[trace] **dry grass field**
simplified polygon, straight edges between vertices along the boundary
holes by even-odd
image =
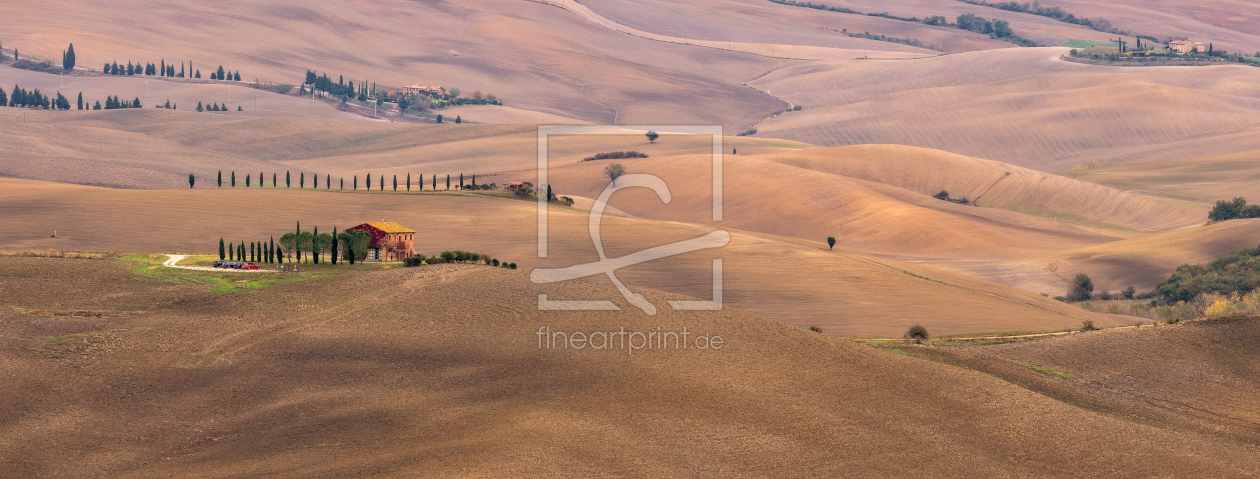
[[[892,143],[930,148],[1046,171],[1064,171],[1093,159],[1108,165],[1260,150],[1260,69],[1238,66],[1126,68],[1075,64],[1058,59],[1067,48],[1020,48],[966,53],[907,62],[815,62],[779,69],[749,84],[804,107],[802,111],[786,113],[766,120],[757,126],[758,135],[831,146]]]
[[[200,273],[153,269],[157,261],[141,255],[119,260],[0,258],[0,375],[0,467],[13,476],[208,477],[214,476],[345,477],[600,475],[680,476],[737,473],[780,476],[822,475],[972,477],[978,475],[1148,477],[1157,475],[1235,477],[1259,474],[1254,448],[1075,407],[978,372],[872,349],[734,310],[712,313],[668,313],[651,318],[614,312],[540,312],[528,307],[538,295],[616,295],[604,282],[533,286],[524,272],[477,266],[444,266],[311,275],[301,280],[223,293],[211,291]],[[536,331],[541,326],[556,331],[703,331],[723,337],[721,350],[539,349]],[[72,309],[107,313],[96,317],[48,316]],[[642,290],[650,300],[677,299],[673,294]]]
[[[1065,176],[1105,185],[1139,194],[1163,197],[1186,201],[1206,210],[1219,200],[1241,196],[1260,201],[1260,151],[1253,150],[1212,156],[1157,161],[1065,172]]]
[[[936,347],[896,346],[900,351],[991,374],[1045,395],[1117,418],[1124,418],[1164,428],[1187,431],[1199,436],[1220,438],[1252,447],[1260,446],[1260,384],[1256,381],[1260,359],[1260,317],[1216,319],[1080,333],[1040,340],[982,347]]]

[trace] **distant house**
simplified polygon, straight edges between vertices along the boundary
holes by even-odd
[[[370,222],[346,229],[346,232],[361,230],[369,232],[372,236],[368,253],[365,260],[376,261],[398,261],[415,255],[414,244],[415,231],[402,226],[395,222]]]
[[[402,88],[403,95],[409,96],[413,96],[421,93],[425,93],[436,96],[446,96],[446,88],[439,86],[427,86],[416,84]]]
[[[1190,40],[1176,40],[1176,42],[1168,42],[1168,51],[1174,53],[1194,53],[1194,46],[1202,47],[1203,43],[1195,43]]]
[[[521,188],[525,183],[518,181],[512,181],[507,184],[507,190],[513,192]]]

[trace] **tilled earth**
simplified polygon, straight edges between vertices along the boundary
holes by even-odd
[[[220,294],[188,277],[202,273],[149,270],[127,261],[0,258],[0,477],[385,477],[566,475],[585,476],[669,476],[706,475],[893,477],[1154,477],[1235,477],[1260,475],[1260,455],[1254,447],[1076,407],[981,373],[861,346],[732,309],[716,312],[672,312],[664,302],[683,297],[640,290],[660,311],[649,317],[626,303],[611,285],[597,281],[533,285],[526,272],[470,265],[446,265],[333,274]],[[722,349],[549,349],[539,347],[539,331],[687,331],[723,337]],[[610,299],[622,311],[537,311],[539,293],[553,300]],[[102,312],[92,316],[32,313]]]

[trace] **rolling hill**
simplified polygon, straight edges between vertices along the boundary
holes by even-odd
[[[537,258],[536,204],[529,201],[450,194],[404,194],[250,188],[199,188],[191,190],[121,190],[7,179],[0,181],[0,205],[17,224],[40,224],[41,228],[0,231],[0,243],[10,248],[44,248],[138,252],[214,252],[221,237],[230,242],[259,241],[291,231],[295,222],[329,231],[370,221],[393,220],[418,230],[416,250],[429,256],[450,248],[481,252],[531,268],[568,266],[598,259],[587,231],[588,212],[554,207],[549,216],[549,257]],[[812,241],[731,229],[731,240],[725,247],[619,269],[617,276],[632,287],[647,287],[703,298],[712,297],[711,258],[723,258],[724,303],[796,325],[821,327],[829,334],[852,336],[899,336],[916,321],[940,333],[1076,328],[1086,318],[1102,325],[1120,321],[1027,292],[928,267],[844,249],[828,251],[821,239]],[[618,257],[652,247],[706,235],[713,227],[639,218],[608,217],[603,221],[602,238],[609,257]],[[151,224],[162,234],[136,234],[138,225]]]
[[[1048,476],[1255,475],[1254,449],[1081,409],[982,373],[879,351],[731,309],[715,313],[667,313],[652,318],[621,312],[543,312],[528,307],[539,293],[585,295],[617,294],[604,283],[532,286],[523,272],[472,266],[445,266],[327,275],[227,293],[211,292],[198,273],[150,269],[147,255],[121,260],[0,259],[0,292],[17,300],[0,310],[1,411],[0,466],[19,476],[310,476],[681,475],[738,471],[780,476],[846,475],[924,475],[970,478],[979,473]],[[541,325],[555,331],[702,331],[723,336],[721,350],[540,349],[536,333]],[[68,308],[106,312],[102,317],[49,317]],[[679,296],[642,290],[654,302]],[[64,460],[66,450],[78,451],[74,461]]]
[[[1260,149],[1260,69],[1238,66],[1128,68],[1077,64],[1058,59],[1067,48],[1019,48],[966,53],[907,62],[875,62],[853,61],[819,62],[785,67],[749,83],[804,108],[766,119],[757,126],[758,135],[830,146],[891,143],[937,149],[1044,171],[1064,171],[1093,159],[1109,165],[1231,153]]]

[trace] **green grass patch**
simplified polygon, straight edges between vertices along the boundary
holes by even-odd
[[[1110,42],[1079,39],[1068,39],[1061,44],[1066,47],[1082,49],[1097,46],[1114,46],[1115,42]]]
[[[1073,375],[1047,367],[1038,366],[1030,364],[1023,364],[1023,366],[1031,370],[1042,373],[1055,375],[1069,379],[1077,379],[1077,377]]]
[[[165,255],[155,254],[128,254],[122,256],[121,260],[130,263],[130,269],[138,275],[157,281],[179,284],[207,286],[209,291],[223,293],[237,291],[257,289],[272,285],[305,280],[321,276],[323,274],[308,272],[292,274],[250,273],[200,271],[166,267],[161,265],[169,258]],[[199,258],[212,258],[210,255]]]

